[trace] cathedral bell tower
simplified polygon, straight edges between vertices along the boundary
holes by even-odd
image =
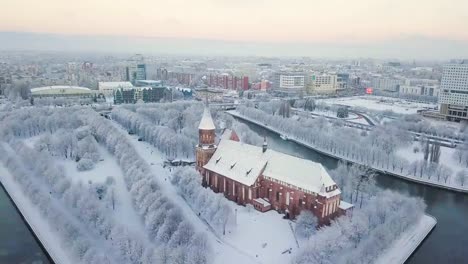
[[[215,144],[215,126],[211,116],[210,111],[207,105],[204,110],[203,115],[198,128],[199,130],[199,142],[196,147],[196,167],[199,172],[203,175],[204,171],[203,166],[208,163],[208,162],[214,153],[217,147]]]

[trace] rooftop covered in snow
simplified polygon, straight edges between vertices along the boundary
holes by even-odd
[[[198,129],[207,130],[214,130],[215,128],[214,122],[213,122],[210,111],[208,107],[205,107],[202,118],[199,125]]]
[[[90,88],[75,86],[70,86],[59,85],[55,86],[50,86],[34,88],[31,89],[31,94],[33,97],[50,96],[88,96],[92,94],[94,90],[88,89]]]
[[[346,202],[342,200],[341,199],[339,206],[339,208],[343,210],[347,210],[354,207],[354,205]]]
[[[252,186],[260,175],[270,179],[310,193],[316,193],[326,197],[330,197],[340,193],[339,189],[326,193],[325,188],[336,184],[320,163],[316,163],[311,161],[282,153],[269,149],[263,152],[261,147],[251,145],[223,138],[220,142],[216,151],[204,168],[234,180],[245,185]]]

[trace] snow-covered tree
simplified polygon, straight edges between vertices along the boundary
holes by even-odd
[[[296,235],[303,238],[310,238],[316,231],[316,229],[318,225],[318,221],[316,217],[310,211],[306,210],[302,210],[298,217],[297,216],[295,231]]]
[[[461,186],[465,186],[464,185],[468,179],[468,172],[465,170],[460,170],[462,171],[458,171],[456,175],[456,179],[457,183]]]
[[[92,159],[82,158],[77,164],[77,169],[80,171],[85,171],[93,169],[95,165],[94,161],[90,160]]]

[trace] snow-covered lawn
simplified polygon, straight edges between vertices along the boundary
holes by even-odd
[[[371,110],[377,110],[381,111],[386,110],[391,110],[396,113],[403,114],[416,114],[417,110],[429,108],[433,108],[437,105],[432,104],[420,103],[412,102],[402,99],[383,97],[377,96],[354,96],[356,97],[334,98],[322,99],[318,100],[326,103],[333,104],[345,105],[353,107],[363,107],[367,108]]]
[[[429,215],[425,215],[421,217],[420,221],[410,228],[397,239],[390,248],[382,253],[375,263],[376,264],[385,264],[389,263],[396,264],[403,264],[411,255],[422,242],[430,232],[435,226],[437,222],[436,219]]]
[[[290,262],[292,256],[297,253],[298,247],[293,234],[294,223],[288,220],[283,219],[282,215],[273,210],[263,213],[252,208],[234,205],[237,210],[237,224],[229,226],[225,240],[234,246],[242,249],[258,259],[262,263],[286,263]],[[282,253],[292,248],[290,255],[289,252]]]
[[[108,177],[112,177],[114,181],[112,190],[115,201],[115,210],[113,210],[113,215],[116,221],[127,227],[132,231],[144,237],[145,235],[145,231],[141,221],[139,218],[137,213],[134,209],[130,195],[125,185],[122,172],[115,159],[103,146],[99,145],[98,148],[101,159],[92,170],[80,171],[77,168],[77,163],[72,160],[59,157],[55,158],[55,162],[63,166],[65,171],[65,175],[71,179],[75,183],[80,182],[84,184],[93,183],[100,183],[104,184]],[[34,147],[34,144],[40,139],[41,135],[38,135],[24,140],[24,143],[30,147]]]
[[[452,175],[448,178],[446,184],[444,179],[440,179],[440,181],[437,181],[437,177],[433,176],[431,179],[427,179],[427,177],[423,176],[422,180],[435,183],[457,188],[460,188],[460,185],[456,182],[456,178],[457,172],[468,169],[464,164],[464,160],[463,159],[461,165],[455,156],[456,149],[440,146],[441,153],[439,161],[439,164],[443,164],[452,170]],[[411,163],[416,161],[420,161],[424,160],[424,154],[420,142],[414,142],[414,143],[406,147],[401,148],[396,151],[396,155],[401,157],[407,160]],[[414,151],[415,147],[419,149],[419,151],[415,153]]]

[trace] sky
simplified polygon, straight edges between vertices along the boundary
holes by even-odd
[[[13,1],[1,0],[0,32],[21,32],[81,36],[107,36],[209,40],[240,43],[266,43],[274,45],[294,44],[369,45],[408,38],[429,39],[451,43],[468,43],[468,0],[281,0],[87,0],[17,0]]]

